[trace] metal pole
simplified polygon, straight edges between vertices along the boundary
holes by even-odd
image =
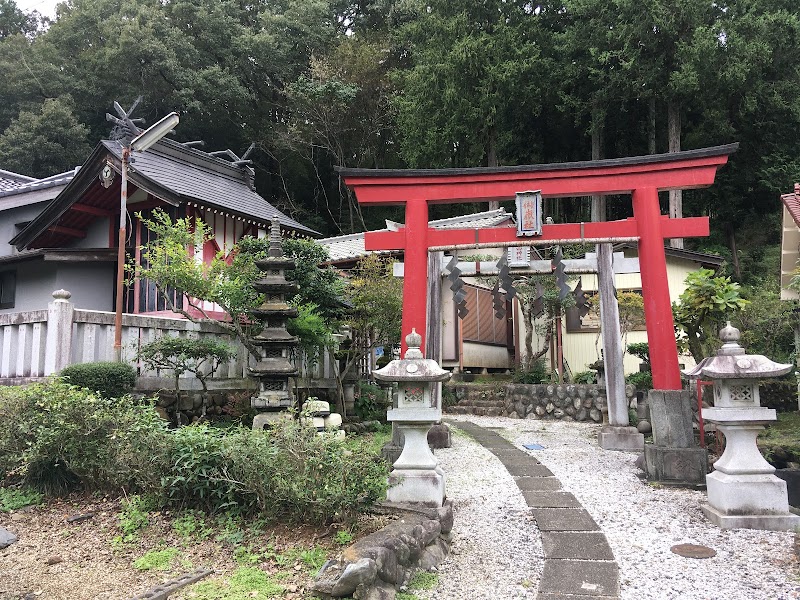
[[[117,362],[122,362],[122,322],[124,277],[127,212],[127,184],[130,149],[127,145],[122,148],[121,175],[120,210],[117,267],[116,292],[115,323],[114,356]]]

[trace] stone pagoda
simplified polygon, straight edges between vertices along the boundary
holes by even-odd
[[[254,283],[254,289],[265,297],[260,307],[253,311],[253,316],[264,324],[264,329],[251,340],[260,350],[260,357],[257,363],[249,369],[250,375],[259,380],[259,393],[251,398],[251,407],[265,411],[254,418],[253,429],[260,428],[282,416],[279,412],[292,406],[292,395],[289,382],[298,372],[291,359],[291,352],[298,344],[298,338],[289,334],[286,329],[286,320],[298,315],[297,309],[288,304],[288,300],[298,292],[298,286],[286,280],[284,271],[294,268],[296,261],[284,254],[281,241],[279,220],[275,217],[271,223],[268,257],[255,262],[265,276]]]

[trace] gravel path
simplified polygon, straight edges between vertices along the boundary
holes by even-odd
[[[543,563],[543,554],[539,535],[524,499],[514,481],[497,458],[490,452],[464,435],[456,431],[452,438],[452,448],[437,450],[436,454],[447,475],[447,495],[454,500],[456,523],[454,527],[451,554],[440,567],[440,583],[433,591],[414,591],[418,597],[433,600],[457,599],[462,600],[535,598]]]
[[[564,490],[574,494],[606,534],[620,568],[621,599],[626,600],[685,599],[786,600],[800,598],[800,567],[793,553],[794,534],[745,530],[720,530],[705,519],[698,506],[705,496],[703,492],[652,486],[638,479],[634,453],[603,451],[596,442],[599,425],[467,416],[448,416],[452,421],[466,420],[496,431],[520,447],[524,443],[540,443],[546,449],[531,452],[559,478]],[[435,591],[417,595],[434,600],[473,598],[533,598],[543,563],[539,532],[527,513],[525,502],[505,469],[487,450],[462,435],[455,435],[452,449],[436,451],[448,476],[448,495],[455,499],[456,516],[454,552],[441,567],[440,584]],[[680,557],[670,551],[670,546],[683,543],[702,544],[717,551],[716,557],[700,560]]]

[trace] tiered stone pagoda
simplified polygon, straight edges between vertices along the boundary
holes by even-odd
[[[279,222],[276,217],[271,223],[268,257],[255,263],[265,276],[254,283],[254,289],[266,297],[260,307],[253,311],[253,315],[264,323],[264,329],[252,339],[253,343],[260,348],[260,359],[249,371],[251,375],[259,380],[259,393],[251,398],[251,407],[265,410],[254,419],[253,428],[261,428],[266,424],[280,417],[279,412],[292,406],[292,396],[289,379],[299,374],[291,359],[291,350],[298,345],[298,338],[289,334],[286,329],[286,320],[297,316],[298,310],[288,304],[288,299],[297,293],[299,286],[285,279],[285,270],[294,268],[295,260],[285,255],[282,247]]]

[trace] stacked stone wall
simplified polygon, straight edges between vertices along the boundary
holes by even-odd
[[[601,422],[607,409],[606,389],[602,386],[586,384],[457,384],[446,386],[457,402],[445,408],[446,412],[453,414],[473,414],[479,416],[503,416],[509,418]],[[635,386],[627,385],[626,394],[629,404],[635,406]]]
[[[449,552],[453,522],[452,500],[447,500],[442,508],[427,508],[410,505],[383,505],[399,511],[398,518],[377,532],[369,535],[342,551],[339,556],[326,562],[318,573],[312,586],[313,591],[322,598],[335,598],[350,597],[360,600],[390,600],[395,598],[397,590],[408,584],[417,570],[428,571],[438,566],[446,557]]]

